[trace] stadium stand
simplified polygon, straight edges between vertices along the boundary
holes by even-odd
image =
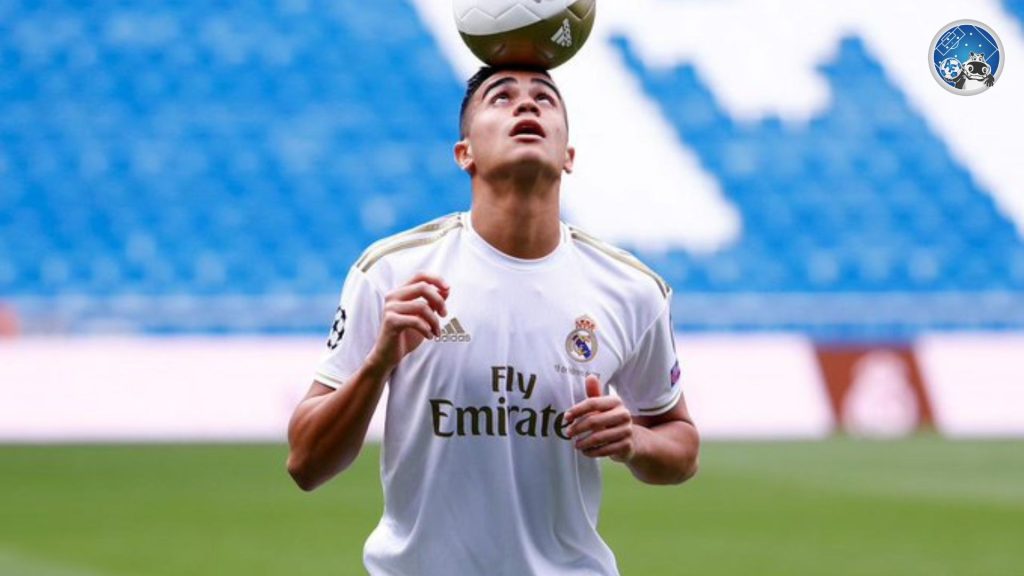
[[[773,317],[795,317],[771,310],[781,299],[759,299],[756,294],[787,293],[805,295],[795,300],[796,306],[813,306],[827,324],[834,308],[845,318],[860,316],[876,319],[861,335],[870,338],[904,337],[924,327],[1010,327],[1016,320],[988,311],[1001,308],[998,302],[978,307],[979,293],[1024,291],[1024,249],[1011,222],[998,212],[990,196],[982,191],[889,81],[858,39],[844,40],[835,61],[821,71],[831,82],[834,98],[829,112],[812,120],[808,127],[790,127],[775,119],[744,125],[737,124],[723,112],[691,66],[653,71],[635,57],[626,41],[619,41],[620,49],[687,145],[696,151],[705,167],[713,172],[742,211],[746,229],[739,245],[705,259],[674,251],[657,267],[671,284],[702,294],[740,293],[751,303],[729,327],[773,325]],[[904,315],[888,318],[877,307],[921,311],[917,322]],[[841,339],[844,333],[819,325],[810,331]],[[723,311],[708,304],[704,322],[713,322]],[[691,323],[702,313],[698,306],[685,315]],[[922,296],[944,294],[935,301]],[[845,294],[846,298],[814,298]]]
[[[1024,25],[1024,1],[1020,0],[1004,0],[1004,4],[1007,10],[1012,14],[1017,17],[1020,22]]]
[[[98,3],[12,1],[0,4],[0,223],[0,299],[15,306],[24,332],[324,332],[347,268],[372,240],[468,205],[466,181],[450,160],[461,85],[411,6],[402,0],[359,2],[147,3],[121,0]],[[822,68],[836,95],[829,111],[804,128],[772,120],[741,126],[727,116],[691,67],[651,71],[622,39],[617,45],[671,124],[743,214],[744,230],[740,243],[723,252],[698,256],[680,250],[641,254],[678,292],[675,319],[680,329],[795,330],[823,339],[901,339],[925,329],[1024,327],[1018,295],[1024,290],[1024,249],[1012,226],[884,76],[857,38],[842,43],[836,61]],[[1005,7],[1024,21],[1024,2],[1008,0]]]

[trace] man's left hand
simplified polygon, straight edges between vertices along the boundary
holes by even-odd
[[[570,424],[566,433],[574,442],[575,447],[588,457],[596,458],[607,456],[618,462],[628,462],[634,457],[636,450],[633,420],[629,412],[617,396],[603,395],[600,381],[593,375],[587,375],[585,383],[587,398],[565,412],[565,421]]]

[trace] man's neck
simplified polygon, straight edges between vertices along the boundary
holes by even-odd
[[[561,237],[559,214],[559,180],[550,183],[547,190],[526,190],[509,182],[496,185],[481,181],[474,181],[471,214],[473,228],[489,245],[510,256],[523,259],[537,259],[545,257],[557,248]]]

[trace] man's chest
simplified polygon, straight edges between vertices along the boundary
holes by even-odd
[[[628,347],[625,329],[615,310],[584,284],[566,280],[556,282],[543,278],[513,282],[490,278],[452,282],[452,290],[447,303],[448,315],[440,318],[441,336],[425,342],[408,358],[401,370],[416,388],[407,391],[428,401],[432,398],[468,406],[518,407],[532,410],[565,409],[585,398],[584,381],[587,374],[595,374],[604,382],[621,366]]]

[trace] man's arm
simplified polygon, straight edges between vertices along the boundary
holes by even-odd
[[[601,394],[601,384],[595,376],[589,375],[586,381],[587,399],[572,407],[566,414],[566,421],[570,423],[567,433],[574,441],[577,449],[587,456],[596,458],[606,456],[626,464],[637,479],[650,484],[679,484],[694,476],[698,469],[699,435],[690,417],[682,395],[671,410],[656,416],[632,416],[619,397]]]
[[[288,433],[290,449],[287,465],[288,471],[299,487],[307,491],[312,490],[347,468],[355,459],[361,448],[371,419],[381,396],[386,378],[380,371],[364,365],[362,369],[339,389],[334,389],[315,380],[306,396],[296,408],[291,420]]]
[[[697,473],[700,441],[698,432],[688,413],[684,398],[680,397],[678,403],[666,413],[655,416],[632,416],[636,448],[633,457],[625,462],[635,477],[646,483],[653,484],[678,484],[690,479]]]
[[[382,394],[384,386],[395,366],[425,340],[441,334],[439,317],[447,314],[445,303],[450,289],[442,279],[419,273],[406,284],[386,294],[380,331],[373,348],[360,368],[336,390],[316,380],[294,412],[288,430],[290,449],[287,465],[289,473],[303,490],[312,490],[347,468],[355,459],[361,448],[371,419]]]

